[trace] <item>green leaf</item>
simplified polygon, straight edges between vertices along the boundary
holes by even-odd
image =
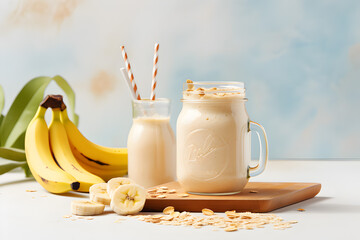
[[[25,152],[23,149],[10,148],[4,147],[0,147],[0,157],[2,158],[11,160],[16,161],[26,161],[26,157]]]
[[[29,123],[33,117],[38,107],[40,102],[42,101],[45,89],[51,81],[51,77],[38,77],[31,80],[27,83],[16,97],[7,114],[3,120],[0,127],[0,145],[2,146],[9,147],[13,145],[18,138],[26,129]]]
[[[11,106],[9,111],[0,124],[0,146],[20,148],[24,148],[24,140],[26,128],[38,109],[40,103],[44,97],[44,92],[49,83],[54,80],[60,88],[64,91],[68,98],[70,107],[73,114],[73,121],[77,126],[79,117],[75,112],[75,93],[65,79],[58,75],[53,78],[47,77],[38,77],[31,80],[27,83],[19,93]]]
[[[21,149],[25,149],[25,139],[26,129],[17,139],[11,147],[12,148]]]
[[[26,165],[27,165],[26,162],[21,163],[21,162],[17,163],[11,163],[0,165],[0,175],[1,175],[14,169],[18,167],[22,167]]]
[[[73,90],[66,80],[62,77],[59,75],[53,77],[53,79],[63,90],[66,94],[69,102],[70,107],[72,110],[73,117],[72,118],[73,121],[76,126],[78,125],[79,118],[77,114],[75,112],[75,94]]]
[[[3,119],[4,119],[4,115],[0,114],[0,127]],[[1,139],[1,135],[0,137]]]
[[[0,175],[18,167],[22,167],[27,178],[33,176],[26,161],[26,157],[24,149],[25,135],[27,127],[29,123],[35,114],[38,108],[40,103],[43,99],[45,90],[49,83],[54,80],[57,84],[65,93],[69,101],[70,108],[73,115],[72,119],[77,126],[79,118],[75,111],[75,93],[65,79],[58,75],[52,78],[48,77],[38,77],[31,80],[24,86],[15,99],[10,108],[6,116],[1,114],[4,104],[4,93],[0,84],[0,147],[0,158],[4,158],[10,160],[17,161],[17,163],[11,163],[0,165]]]
[[[24,164],[26,165],[20,166],[23,168],[25,175],[27,178],[32,177],[33,177],[33,176],[28,165],[29,164]]]
[[[3,89],[1,85],[0,86],[0,113],[1,115],[5,102],[5,98]]]

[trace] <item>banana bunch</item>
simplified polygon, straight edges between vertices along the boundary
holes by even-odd
[[[90,187],[95,184],[102,183],[112,178],[122,176],[127,173],[127,148],[112,148],[100,146],[91,142],[85,138],[74,124],[68,117],[65,105],[61,95],[48,95],[40,105],[36,114],[28,126],[25,137],[25,149],[27,161],[30,169],[37,182],[41,184],[47,191],[54,193],[63,193],[73,190],[83,192],[89,192]],[[52,120],[48,127],[44,117],[48,107],[52,108]]]
[[[116,213],[120,215],[136,214],[142,210],[144,206],[146,199],[146,192],[144,188],[137,184],[133,180],[126,178],[118,177],[112,179],[106,183],[102,183],[94,184],[90,189],[90,201],[85,200],[76,200],[71,203],[71,208],[72,214],[81,216],[98,215],[104,212],[105,205],[110,205],[111,209]]]

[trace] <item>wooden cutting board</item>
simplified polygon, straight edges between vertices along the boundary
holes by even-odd
[[[200,212],[204,208],[208,208],[216,212],[224,212],[230,210],[235,210],[241,212],[246,211],[264,213],[286,206],[314,197],[318,194],[321,188],[321,184],[317,183],[276,182],[249,182],[241,193],[233,195],[221,196],[195,195],[191,194],[187,197],[181,197],[180,195],[185,193],[178,182],[171,182],[148,189],[153,189],[162,186],[166,186],[169,190],[176,189],[176,193],[172,194],[167,193],[163,193],[167,198],[157,198],[153,197],[148,193],[146,202],[143,211],[161,212],[166,206],[174,206],[177,211],[183,211]]]

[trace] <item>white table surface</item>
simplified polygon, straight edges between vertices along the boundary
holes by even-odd
[[[87,194],[71,193],[64,195],[57,195],[48,193],[38,184],[33,180],[25,180],[22,172],[13,172],[0,176],[0,239],[99,239],[103,240],[118,239],[122,240],[139,239],[222,239],[356,239],[360,239],[360,161],[321,160],[313,161],[307,160],[303,161],[297,160],[270,160],[266,170],[262,175],[252,179],[252,181],[305,182],[318,182],[322,184],[322,188],[320,192],[315,198],[276,210],[272,212],[287,220],[295,220],[299,221],[292,228],[284,230],[273,230],[272,226],[267,226],[263,229],[245,230],[240,230],[236,232],[212,231],[213,227],[205,227],[198,229],[192,227],[159,225],[143,222],[127,217],[121,217],[127,220],[118,223],[114,221],[121,218],[108,209],[106,214],[97,216],[92,220],[86,220],[80,219],[73,221],[62,216],[70,214],[70,204],[72,200],[82,198],[87,200]],[[298,212],[297,208],[304,208],[306,212]],[[37,192],[25,192],[29,189],[33,189]]]

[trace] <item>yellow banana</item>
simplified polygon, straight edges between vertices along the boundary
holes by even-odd
[[[61,120],[64,125],[69,141],[77,151],[87,159],[86,163],[90,166],[97,168],[103,166],[113,166],[117,169],[127,170],[127,148],[113,148],[101,146],[94,143],[85,138],[78,129],[75,125],[68,117],[66,109],[61,111]]]
[[[77,160],[72,153],[65,128],[60,119],[61,112],[60,108],[52,108],[52,120],[49,128],[51,149],[58,164],[63,170],[70,174],[77,179],[80,183],[80,188],[77,190],[83,192],[88,192],[90,187],[94,184],[105,182],[101,178],[87,171],[79,164]]]
[[[98,176],[102,178],[106,182],[111,179],[117,177],[121,177],[127,174],[127,169],[122,167],[110,165],[98,165],[95,167],[91,165],[89,165],[89,161],[90,160],[85,157],[79,152],[75,148],[72,144],[70,144],[72,152],[75,157],[80,165],[89,172]]]
[[[28,126],[25,137],[25,147],[26,157],[30,170],[38,183],[48,191],[54,193],[62,193],[79,189],[80,183],[72,176],[61,169],[56,163],[52,155],[50,148],[48,127],[44,118],[47,108],[40,105],[34,117]]]

